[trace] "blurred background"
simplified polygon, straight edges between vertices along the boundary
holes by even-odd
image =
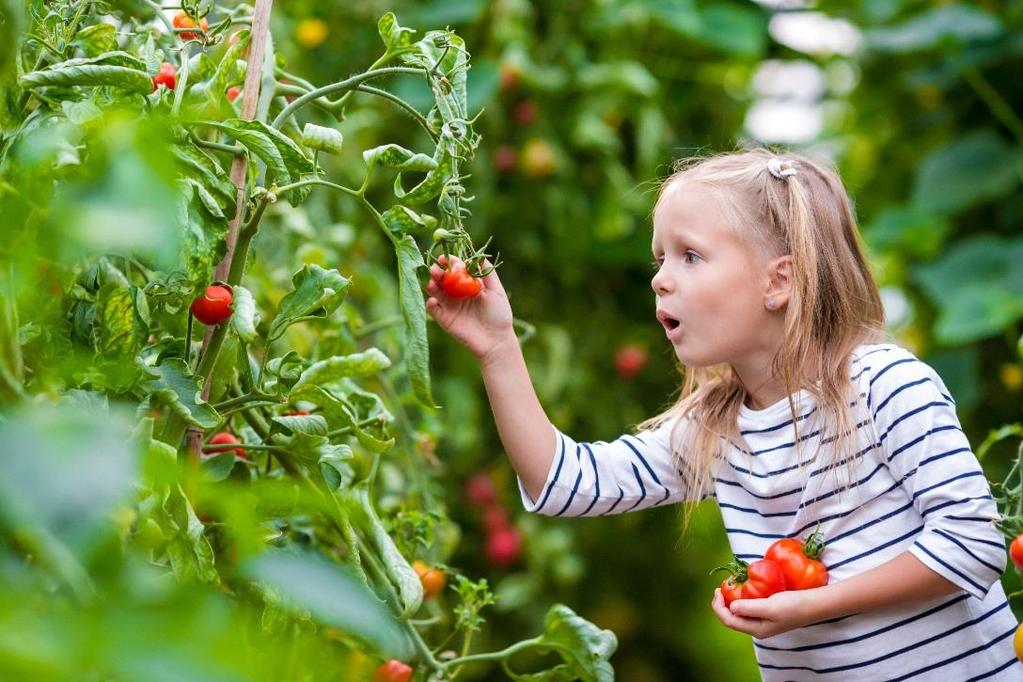
[[[536,329],[523,348],[542,402],[556,426],[580,440],[612,440],[669,403],[679,383],[671,351],[655,318],[651,289],[650,216],[658,185],[676,158],[761,144],[782,146],[835,163],[849,190],[894,337],[938,370],[950,389],[967,435],[976,448],[994,428],[1019,421],[1023,373],[1019,343],[1023,313],[1023,1],[864,0],[857,2],[703,0],[469,0],[320,2],[292,0],[274,5],[271,27],[279,67],[318,85],[368,69],[381,50],[376,20],[390,10],[403,25],[422,31],[450,26],[464,39],[473,59],[468,80],[469,106],[483,139],[464,185],[473,199],[466,226],[479,244],[491,237],[516,316]],[[657,682],[680,679],[758,679],[750,638],[720,626],[708,604],[719,579],[707,573],[731,558],[718,510],[701,506],[690,532],[681,536],[678,507],[597,519],[556,519],[526,515],[491,418],[476,364],[470,354],[430,325],[431,368],[439,411],[425,412],[405,396],[392,396],[418,431],[431,496],[461,531],[446,561],[470,575],[487,577],[500,599],[481,613],[487,622],[473,649],[492,650],[542,630],[545,611],[557,601],[617,635],[620,646],[611,661],[622,681]],[[342,195],[314,192],[299,210],[277,202],[256,242],[258,257],[248,274],[262,299],[280,300],[294,270],[310,262],[337,269],[354,280],[345,314],[369,323],[397,315],[393,250],[356,204]],[[338,126],[345,136],[344,154],[321,161],[337,182],[357,187],[364,176],[360,150],[393,141],[414,150],[430,148],[423,131],[385,102],[365,101]],[[511,562],[487,552],[488,523],[473,497],[484,478],[495,485],[499,503],[524,541]],[[89,219],[111,219],[110,205],[156,221],[169,219],[164,209],[130,204],[136,193],[121,184]],[[195,611],[204,660],[214,661],[232,648],[213,616]],[[400,76],[381,81],[425,113],[433,98],[419,78]],[[990,480],[1001,481],[1015,452],[1014,442],[997,444],[982,461]],[[371,340],[392,358],[401,354],[399,333],[385,330]],[[293,329],[288,339],[300,354],[314,344],[313,332]],[[391,510],[399,503],[400,472],[385,468],[381,475],[393,477]],[[467,669],[463,679],[495,679],[495,668]],[[1003,578],[1007,592],[1020,590],[1019,576],[1010,569]],[[392,189],[383,182],[370,190],[384,206]],[[113,6],[145,15],[144,4],[118,0]],[[184,650],[190,644],[177,629],[165,638]],[[119,169],[121,180],[141,177],[128,166]],[[32,652],[25,660],[45,660],[46,647]]]

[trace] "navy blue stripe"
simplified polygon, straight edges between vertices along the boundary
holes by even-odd
[[[949,664],[971,655],[988,649],[1014,633],[1016,628],[1015,624],[1011,629],[991,641],[962,653],[900,677],[892,679],[888,682],[898,682],[920,674]],[[1007,600],[994,610],[999,610],[1008,606]],[[989,616],[992,612],[989,613],[974,621],[973,624]]]
[[[595,484],[595,491],[593,499],[588,507],[582,512],[582,516],[586,516],[595,504],[600,498],[600,486],[599,475],[594,455],[588,444],[583,443],[582,446],[587,452],[593,468]]]
[[[966,682],[976,682],[979,680],[986,679],[995,674],[1015,664],[1019,664],[1021,662],[1014,656],[1007,661],[1007,662],[996,668],[986,673],[968,679]]]
[[[890,393],[872,412],[873,417],[876,419],[878,414],[887,404],[893,397],[904,390],[930,381],[928,377],[925,378],[905,384],[904,384]]]
[[[636,455],[640,460],[655,483],[665,489],[665,500],[669,493],[668,489],[658,478],[646,460],[635,446],[623,436],[621,439]],[[642,444],[646,446],[646,442]]]
[[[933,461],[949,456],[961,453],[970,453],[972,452],[968,446],[964,448],[959,448],[931,456],[922,460],[918,464],[918,468]]]
[[[842,561],[829,565],[828,568],[832,571],[840,567],[875,553],[881,550],[908,539],[918,534],[924,529],[923,525],[918,527],[903,535],[876,546],[869,550],[850,557]]]
[[[828,641],[823,643],[787,648],[767,646],[754,641],[754,645],[759,649],[772,651],[799,652],[819,649],[855,643],[893,630],[939,612],[967,599],[970,595],[963,593],[944,603],[923,612],[872,631],[853,637]]]
[[[993,499],[989,493],[985,495],[965,498],[957,500],[953,500],[942,503],[921,512],[921,515],[926,517],[929,514],[933,512],[947,507],[965,503],[966,502],[984,499]],[[952,519],[956,517],[948,517]]]
[[[947,403],[935,401],[918,406],[903,414],[893,420],[886,422],[889,426],[885,433],[879,437],[879,441],[885,440],[892,430],[901,422],[931,407],[948,407]]]
[[[544,496],[539,506],[533,511],[539,512],[546,503],[559,477],[564,460],[565,454],[565,439],[561,434],[557,434],[561,445],[559,462],[555,472],[555,476],[550,483]]]
[[[870,390],[878,379],[893,367],[909,362],[917,362],[917,358],[904,358],[889,364],[875,374],[871,379],[868,385],[867,407],[870,409],[872,405],[872,395],[870,394]]]
[[[561,516],[568,509],[578,490],[582,477],[581,457],[579,445],[577,443],[576,448],[578,470],[578,474],[572,489],[565,504],[561,510],[554,515],[556,516]]]
[[[888,459],[889,463],[899,454],[911,446],[915,445],[929,436],[943,431],[952,430],[956,430],[961,431],[960,425],[954,424],[952,425],[947,425],[935,428],[930,430],[913,440],[903,445],[892,452]]]
[[[993,565],[975,554],[964,544],[958,539],[940,528],[935,528],[934,532],[948,539],[958,546],[976,561],[988,568],[998,576],[1002,574],[1004,570],[1004,566],[1000,568]],[[974,538],[968,538],[972,540]]]
[[[796,511],[771,513],[763,514],[752,508],[742,507],[728,503],[718,501],[718,507],[730,508],[738,511],[755,514],[763,518],[790,516],[795,516],[798,512]]]
[[[917,541],[913,545],[919,548],[938,563],[962,578],[964,580],[971,585],[977,588],[982,594],[986,594],[988,590],[965,574],[938,557]]]
[[[829,539],[827,543],[827,547],[833,547],[835,543],[843,539],[884,521],[894,516],[903,512],[912,507],[912,503],[908,503],[896,509],[859,526]],[[794,535],[800,536],[808,529],[816,526],[816,522],[806,526]]]
[[[872,659],[850,664],[828,668],[818,669],[805,666],[777,666],[761,663],[759,667],[777,670],[804,670],[820,674],[839,672],[861,668],[876,664],[895,657],[919,647],[937,641],[965,628],[973,626],[992,616],[1000,610],[1008,607],[1008,601],[1003,601],[999,606],[971,621],[967,621],[951,629],[943,631],[926,639],[912,643],[902,648]],[[996,639],[986,644],[901,677],[893,679],[889,678],[889,682],[894,682],[908,678],[955,661],[987,648],[1004,638],[1007,635],[1001,635]]]
[[[794,422],[790,419],[789,420],[772,426],[761,429],[740,430],[740,435],[745,436],[751,434],[767,433],[773,431],[778,430],[790,425]],[[816,406],[808,412],[797,417],[796,421],[802,421],[806,419],[816,412],[818,408]]]
[[[646,497],[646,490],[639,472],[635,464],[631,464],[636,480],[640,487],[641,495],[631,507],[623,512],[626,513],[636,508]]]
[[[857,487],[867,482],[879,471],[885,468],[883,464],[879,464],[872,472],[862,479],[848,486],[841,487],[807,501],[802,502],[796,509],[801,509],[809,505],[828,498],[847,490]]]
[[[961,479],[985,475],[982,471],[975,471],[973,472],[967,472],[920,490],[913,494],[912,499],[914,500],[922,494],[941,486]],[[906,478],[916,472],[915,468]]]
[[[618,498],[610,508],[600,514],[603,515],[610,514],[615,508],[620,503],[624,496],[624,492],[620,486],[618,486],[619,493],[620,493]]]
[[[744,529],[731,528],[726,526],[724,529],[729,535],[734,534],[743,534],[768,539],[778,539],[788,537],[788,535],[782,534],[771,534],[759,533]]]

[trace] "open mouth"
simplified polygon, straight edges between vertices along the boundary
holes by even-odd
[[[680,326],[680,321],[663,311],[657,311],[657,318],[665,328],[667,332],[671,332]]]

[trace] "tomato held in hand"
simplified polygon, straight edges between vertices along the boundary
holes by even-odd
[[[726,606],[736,599],[747,599],[764,598],[786,589],[785,575],[780,567],[772,561],[764,559],[758,560],[748,564],[743,560],[736,558],[730,565],[714,570],[729,570],[732,575],[721,583],[721,590]]]
[[[1009,553],[1012,562],[1020,572],[1023,572],[1023,534],[1019,534],[1010,544]]]
[[[456,299],[471,298],[479,294],[482,290],[482,283],[481,279],[473,276],[468,272],[464,263],[456,262],[444,271],[440,281],[440,287],[448,297]]]
[[[197,26],[197,22],[183,10],[179,10],[175,15],[172,22],[174,27],[178,29],[187,28],[192,28]],[[179,33],[182,40],[191,40],[197,38],[199,34],[187,31]],[[208,23],[205,18],[201,18],[198,24],[204,32],[208,31]]]
[[[424,591],[424,600],[432,598],[443,591],[446,585],[446,576],[443,570],[431,568],[421,561],[416,560],[412,562],[412,567],[419,577]]]
[[[237,444],[240,442],[234,435],[228,432],[219,432],[209,440],[208,445]],[[247,451],[241,447],[232,449],[237,456],[244,458],[248,458]],[[211,451],[206,451],[210,454],[219,454],[223,452],[228,452],[232,451],[227,449],[224,450],[218,449]]]
[[[411,678],[413,672],[413,668],[395,659],[391,659],[377,668],[372,677],[372,682],[408,682]]]
[[[203,295],[195,299],[190,306],[191,313],[202,323],[208,325],[218,324],[230,318],[232,311],[230,306],[233,299],[233,293],[229,287],[221,285],[212,285],[207,287]]]
[[[154,93],[160,84],[164,85],[171,90],[175,90],[176,80],[176,69],[172,63],[167,62],[163,62],[160,67],[156,75],[152,76],[153,88]]]
[[[776,541],[768,549],[764,558],[776,562],[785,575],[786,589],[791,590],[813,589],[828,584],[828,570],[819,558],[825,548],[818,529],[804,543],[794,538],[787,538]]]

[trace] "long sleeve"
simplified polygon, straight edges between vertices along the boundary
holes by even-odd
[[[518,483],[523,505],[527,511],[549,516],[593,516],[622,513],[679,502],[688,498],[672,457],[670,422],[656,429],[632,435],[624,435],[611,442],[577,442],[556,429],[556,452],[547,479],[537,500],[532,500],[519,478]]]
[[[868,403],[888,467],[923,520],[921,533],[909,550],[923,563],[973,596],[983,598],[1007,566],[1004,539],[992,523],[999,516],[986,477],[960,425],[952,398],[941,379],[933,369],[906,350],[880,362],[870,381]]]

